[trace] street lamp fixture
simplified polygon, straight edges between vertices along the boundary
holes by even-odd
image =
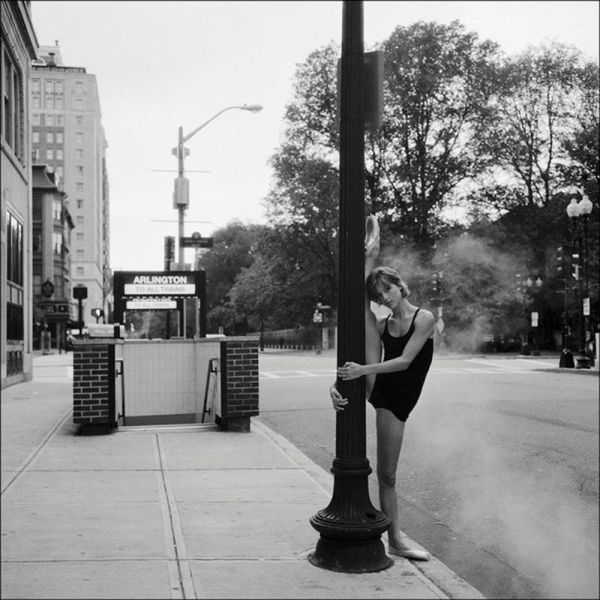
[[[172,149],[172,153],[178,158],[178,176],[175,180],[174,201],[174,208],[178,209],[179,216],[178,223],[178,261],[181,269],[184,262],[184,248],[181,243],[181,240],[184,236],[184,213],[189,204],[189,182],[184,174],[184,162],[185,156],[189,155],[189,150],[184,147],[184,143],[222,114],[227,111],[232,110],[241,110],[256,113],[262,111],[263,107],[257,104],[245,104],[225,107],[189,133],[184,136],[183,129],[180,125],[178,132],[178,143],[177,147]]]
[[[587,221],[593,207],[588,197],[583,194],[580,202],[573,196],[566,210],[567,214],[571,221],[572,249],[572,256],[575,261],[575,276],[577,280],[579,323],[579,355],[576,360],[576,368],[590,368],[590,360],[586,352],[586,311],[589,316],[589,301],[587,289],[587,241]],[[583,219],[583,234],[584,242],[578,227],[578,220],[581,215]]]

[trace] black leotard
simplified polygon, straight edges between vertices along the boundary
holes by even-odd
[[[377,374],[375,383],[369,401],[375,408],[385,408],[391,411],[400,421],[406,421],[418,400],[427,374],[431,364],[433,353],[433,339],[429,338],[406,370],[382,374]],[[394,337],[388,332],[388,325],[389,315],[386,320],[381,338],[384,346],[384,361],[400,356],[414,331],[414,323],[416,316],[420,309],[416,310],[408,331],[404,336]]]

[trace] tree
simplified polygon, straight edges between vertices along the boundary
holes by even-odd
[[[250,267],[244,268],[237,277],[230,293],[232,303],[237,313],[250,317],[249,322],[250,326],[261,331],[261,350],[263,346],[263,336],[265,324],[269,319],[278,300],[277,284],[272,276],[270,268],[263,256],[257,256]]]
[[[236,278],[243,268],[248,267],[252,264],[260,238],[265,229],[265,225],[248,225],[235,220],[213,233],[213,247],[203,253],[198,262],[200,268],[204,270],[206,275],[208,331],[214,331],[220,325],[226,325],[233,328],[234,320],[232,311],[227,308],[230,291]]]
[[[557,42],[549,46],[532,47],[514,59],[507,58],[499,72],[498,86],[491,105],[492,117],[488,131],[480,138],[479,150],[494,156],[496,165],[492,177],[497,180],[499,173],[497,166],[504,170],[504,180],[520,187],[524,193],[514,197],[517,201],[528,205],[547,206],[552,202],[553,195],[565,184],[559,173],[559,166],[569,161],[563,144],[573,129],[576,106],[575,101],[579,69],[581,65],[581,53]]]
[[[367,178],[372,213],[378,214],[389,226],[392,234],[402,233],[421,250],[427,250],[433,245],[441,212],[460,183],[482,171],[488,165],[487,158],[476,153],[474,142],[486,125],[488,99],[493,90],[498,45],[488,41],[480,42],[476,34],[466,32],[461,24],[456,21],[448,25],[420,22],[407,27],[398,27],[383,45],[385,56],[385,107],[383,129],[369,139],[369,171]]]

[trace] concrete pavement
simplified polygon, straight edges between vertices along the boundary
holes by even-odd
[[[2,598],[483,598],[481,594],[435,558],[424,564],[396,557],[393,567],[375,574],[345,574],[319,569],[306,560],[319,538],[308,519],[327,505],[332,495],[332,477],[281,436],[254,418],[250,433],[223,432],[211,425],[121,428],[108,436],[76,436],[71,419],[71,354],[36,356],[33,381],[2,390]]]

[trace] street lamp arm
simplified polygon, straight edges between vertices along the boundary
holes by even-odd
[[[181,143],[184,143],[188,140],[194,135],[226,111],[234,109],[246,110],[250,110],[252,112],[256,112],[262,109],[262,106],[259,110],[258,106],[250,105],[243,105],[241,106],[235,105],[224,108],[218,112],[212,117],[188,134],[181,137]]]

